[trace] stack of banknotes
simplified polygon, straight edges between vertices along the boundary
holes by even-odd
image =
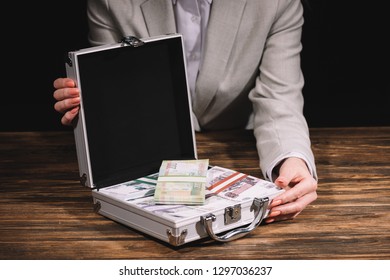
[[[161,165],[155,190],[154,197],[155,204],[177,204],[200,205],[205,204],[205,195],[207,176],[207,172],[209,163],[209,159],[198,159],[194,160],[164,160]]]

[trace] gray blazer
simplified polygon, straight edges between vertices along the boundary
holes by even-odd
[[[303,21],[303,9],[300,0],[213,0],[205,43],[204,58],[196,84],[196,98],[193,104],[193,112],[202,130],[214,129],[253,128],[257,143],[261,168],[265,177],[269,179],[269,172],[277,162],[290,155],[295,155],[305,159],[315,178],[317,178],[307,124],[303,114],[303,101],[302,90],[304,81],[300,66],[301,36]],[[117,42],[124,36],[132,35],[141,38],[176,32],[174,13],[171,0],[89,0],[88,4],[89,40],[92,45],[99,45]]]

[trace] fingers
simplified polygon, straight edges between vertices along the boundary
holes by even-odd
[[[80,93],[78,88],[76,87],[75,83],[72,79],[66,78],[59,78],[54,81],[53,85],[55,89],[53,96],[57,101],[60,101],[65,100],[69,98],[75,98],[79,97]]]
[[[80,98],[78,97],[74,97],[76,98],[70,98],[64,99],[55,103],[54,106],[55,110],[61,113],[65,113],[70,110],[76,107],[80,104]]]
[[[76,85],[74,81],[72,79],[68,78],[56,78],[58,79],[54,80],[53,85],[55,89],[66,88],[72,88],[76,87]]]
[[[70,126],[77,115],[79,110],[79,107],[76,107],[66,112],[63,116],[61,120],[61,123],[64,125]]]
[[[59,88],[54,91],[53,96],[57,101],[61,101],[70,98],[74,98],[79,97],[79,95],[80,93],[78,88]]]
[[[313,178],[307,177],[298,184],[297,184],[292,188],[290,188],[280,195],[274,198],[269,207],[270,211],[265,222],[268,223],[294,218],[301,213],[301,211],[307,207],[311,203],[317,199],[317,195],[316,191],[317,187],[317,183]]]
[[[64,114],[60,122],[65,125],[70,125],[78,113],[79,109],[80,101],[80,94],[79,90],[76,86],[75,82],[71,79],[67,78],[57,78],[53,83],[55,90],[53,94],[54,99],[57,101],[54,105],[54,109],[58,112]]]
[[[270,208],[275,207],[281,204],[284,204],[295,201],[309,194],[314,192],[315,194],[317,187],[317,182],[310,176],[311,177],[306,177],[301,180],[298,184],[296,184],[292,187],[285,187],[286,191],[275,198],[273,202],[271,203]]]
[[[307,206],[308,205],[317,199],[317,193],[315,192],[311,192],[294,201],[289,203],[284,204],[280,204],[280,205],[271,209],[270,212],[265,221],[267,223],[271,223],[276,221],[280,221],[284,220],[293,219],[299,215]]]
[[[270,211],[265,221],[267,223],[289,219],[292,219],[299,215],[304,208],[315,200],[317,199],[317,182],[310,174],[304,161],[298,158],[289,158],[284,162],[279,171],[279,177],[275,180],[275,184],[286,190],[286,191],[274,198],[269,207]]]

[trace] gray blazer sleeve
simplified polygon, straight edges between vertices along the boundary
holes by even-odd
[[[301,154],[306,160],[315,178],[317,178],[314,157],[312,153],[308,127],[303,114],[303,107],[304,103],[302,92],[304,81],[300,66],[301,36],[303,21],[303,9],[300,1],[278,1],[284,5],[280,5],[266,43],[259,69],[260,73],[256,80],[256,85],[250,93],[249,97],[253,104],[254,116],[254,128],[260,160],[260,166],[265,177],[265,171],[291,153]]]

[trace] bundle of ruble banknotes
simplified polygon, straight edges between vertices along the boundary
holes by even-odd
[[[209,163],[209,159],[195,159],[193,160],[164,160],[161,165],[154,194],[154,201],[158,204],[184,204],[195,205],[204,204],[205,200],[205,192],[206,188],[207,174]]]
[[[133,180],[100,189],[99,191],[114,198],[132,204],[140,198],[139,205],[157,205],[166,206],[170,204],[196,206],[201,206],[210,203],[214,204],[217,198],[242,202],[248,200],[253,200],[254,197],[273,197],[277,194],[284,191],[273,183],[244,173],[218,166],[209,166],[209,159],[194,160],[167,160],[163,161],[158,172]]]

